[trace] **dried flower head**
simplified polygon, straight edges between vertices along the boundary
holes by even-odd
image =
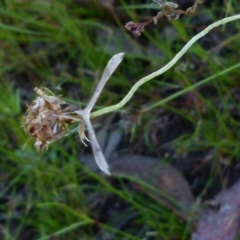
[[[178,8],[178,4],[176,4],[176,3],[164,0],[153,0],[153,1],[152,5],[156,5],[160,7],[161,8],[165,7],[166,6],[173,8]]]
[[[26,133],[30,135],[35,141],[35,147],[37,151],[47,148],[50,143],[70,133],[68,126],[73,122],[79,122],[78,133],[81,140],[86,146],[85,140],[89,141],[85,135],[85,126],[87,127],[88,133],[91,143],[94,156],[97,164],[101,170],[107,174],[110,174],[108,165],[106,161],[96,137],[93,127],[90,120],[92,108],[93,108],[105,84],[123,59],[124,53],[118,53],[111,58],[106,67],[93,95],[90,100],[86,108],[82,110],[78,109],[65,108],[66,103],[58,97],[53,94],[50,90],[46,88],[40,89],[36,87],[34,90],[39,95],[28,108],[24,118],[24,122],[22,126],[24,127]]]
[[[144,26],[137,24],[131,21],[127,23],[126,23],[125,27],[127,30],[132,32],[134,36],[139,37],[143,31],[144,30]]]
[[[197,8],[198,4],[202,4],[204,0],[195,0],[195,1],[192,7],[189,7],[186,11],[179,9],[178,10],[179,5],[173,2],[165,0],[153,0],[152,6],[153,5],[155,5],[161,9],[162,10],[158,12],[156,16],[145,22],[141,23],[135,23],[131,21],[127,23],[126,22],[125,28],[132,33],[135,37],[139,37],[143,31],[145,27],[153,22],[155,25],[157,24],[159,19],[163,17],[166,17],[169,21],[178,19],[181,14],[189,16],[194,14]]]
[[[28,108],[25,116],[24,117],[24,121],[23,125],[25,132],[31,136],[31,138],[35,139],[35,147],[37,151],[41,150],[48,147],[49,143],[67,134],[67,127],[73,120],[65,117],[64,113],[63,106],[66,103],[58,97],[53,95],[50,90],[46,88],[40,89],[36,87],[34,90],[39,95]]]

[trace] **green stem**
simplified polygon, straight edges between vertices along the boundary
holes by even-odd
[[[91,118],[94,118],[101,115],[114,111],[121,108],[128,102],[139,87],[148,81],[160,75],[170,69],[186,52],[195,42],[205,35],[214,28],[220,25],[222,25],[235,20],[240,19],[240,14],[233,16],[222,19],[212,24],[196,35],[190,40],[174,58],[166,65],[162,68],[156,71],[141,79],[137,82],[134,85],[127,94],[119,103],[91,113]]]
[[[205,79],[200,81],[195,84],[188,87],[175,93],[168,97],[150,106],[145,109],[144,108],[144,112],[151,110],[172,100],[182,95],[207,83],[214,79],[232,71],[235,69],[240,67],[240,63],[238,63],[226,69]]]

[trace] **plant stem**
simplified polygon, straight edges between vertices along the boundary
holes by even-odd
[[[182,95],[207,83],[214,79],[232,71],[237,68],[240,68],[240,63],[238,63],[222,71],[211,76],[200,81],[195,84],[190,86],[175,93],[170,96],[165,98],[160,101],[149,106],[143,110],[145,112],[151,110],[172,100]]]
[[[114,111],[121,108],[128,102],[139,87],[148,81],[160,75],[168,70],[176,64],[176,63],[186,52],[194,43],[205,35],[214,28],[232,21],[240,19],[240,14],[222,19],[212,24],[196,35],[190,40],[174,58],[166,65],[160,69],[156,71],[141,79],[137,82],[134,85],[127,94],[119,103],[91,113],[91,118],[94,118],[101,115]]]

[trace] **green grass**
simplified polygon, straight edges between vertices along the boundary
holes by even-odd
[[[20,127],[27,104],[36,96],[32,89],[36,86],[46,86],[57,92],[56,88],[63,85],[62,94],[67,98],[72,98],[84,106],[93,92],[97,82],[107,62],[114,53],[127,51],[124,61],[108,82],[98,103],[99,109],[119,102],[137,80],[166,64],[198,30],[193,20],[205,13],[212,17],[209,23],[197,27],[201,28],[227,15],[230,16],[240,11],[239,5],[234,1],[227,1],[227,6],[213,1],[211,6],[201,5],[195,16],[184,17],[170,24],[179,35],[176,39],[165,39],[161,34],[161,22],[150,31],[146,28],[142,38],[161,54],[148,54],[146,44],[139,44],[127,33],[120,21],[111,25],[108,17],[93,8],[84,8],[71,1],[24,1],[4,0],[0,7],[1,22],[0,27],[0,173],[0,234],[4,233],[3,239],[24,239],[22,230],[30,229],[35,235],[35,239],[93,239],[96,233],[101,230],[118,239],[143,239],[147,234],[152,235],[151,239],[190,239],[189,225],[181,221],[170,211],[145,195],[130,190],[121,179],[117,186],[84,168],[79,161],[79,151],[84,148],[75,133],[52,144],[49,150],[37,155],[31,141],[22,149],[28,138]],[[195,44],[179,63],[189,66],[185,72],[180,72],[173,69],[143,86],[139,90],[124,110],[135,109],[141,113],[133,124],[133,135],[128,137],[134,142],[137,136],[142,136],[148,153],[154,151],[149,129],[152,118],[159,118],[159,104],[167,111],[183,117],[193,125],[194,131],[178,137],[174,142],[175,151],[182,154],[196,150],[215,149],[216,156],[214,166],[221,165],[220,159],[227,159],[227,165],[237,161],[240,155],[239,144],[239,118],[232,115],[238,115],[240,109],[238,99],[232,94],[239,89],[240,75],[239,61],[240,57],[239,46],[240,25],[239,21],[230,23],[225,27],[214,30],[215,35],[210,43],[202,41]],[[105,209],[108,222],[98,218],[105,215],[99,201],[110,196],[116,196],[124,207],[121,215],[110,217]],[[195,105],[178,105],[179,97],[185,97],[190,88],[197,100]],[[133,19],[137,17],[133,9],[139,1],[121,1],[121,9],[126,9]],[[209,188],[216,175],[216,167],[211,172],[208,183],[203,190],[202,195]],[[130,225],[119,230],[118,226],[129,218]],[[174,93],[164,96],[162,89],[171,89]],[[221,47],[219,51],[213,51],[216,46],[216,40]],[[149,10],[142,9],[142,14],[149,14]],[[107,40],[102,42],[98,39],[104,36]],[[200,80],[205,81],[202,85],[197,87]],[[116,37],[113,27],[121,37]],[[114,93],[117,88],[120,94]],[[96,31],[101,33],[98,37]]]

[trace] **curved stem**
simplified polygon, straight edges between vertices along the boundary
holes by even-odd
[[[166,65],[162,68],[156,71],[141,79],[136,83],[134,85],[130,90],[126,96],[118,103],[114,105],[105,108],[91,113],[91,118],[95,118],[96,117],[116,110],[123,107],[131,98],[138,88],[145,83],[150,80],[160,75],[170,69],[186,52],[195,42],[205,35],[214,28],[227,23],[235,20],[240,19],[240,14],[233,16],[222,19],[212,24],[196,35],[190,40],[174,58]]]
[[[150,106],[149,106],[142,110],[145,111],[143,112],[149,111],[166,103],[186,93],[203,85],[207,83],[216,78],[226,74],[236,69],[236,68],[240,68],[240,63],[238,63],[226,69],[200,81],[194,84],[171,95],[170,96],[163,99],[158,102],[155,103]]]

